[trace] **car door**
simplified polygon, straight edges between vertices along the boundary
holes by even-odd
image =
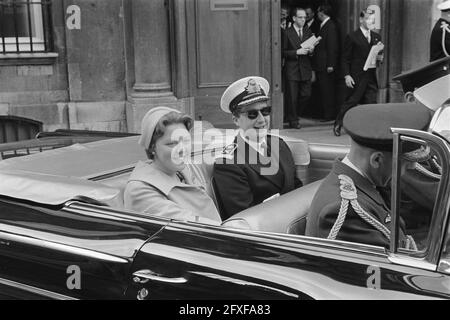
[[[127,287],[130,267],[134,257],[138,250],[151,236],[159,231],[168,222],[162,221],[139,221],[131,216],[103,207],[75,202],[70,202],[62,206],[45,206],[1,198],[0,203],[0,298],[27,299],[118,299],[123,298]]]
[[[265,234],[235,230],[223,230],[219,228],[180,223],[175,223],[165,229],[142,247],[134,262],[127,297],[142,299],[382,299],[450,298],[450,292],[446,285],[450,280],[449,276],[414,266],[398,265],[390,261],[389,255],[383,248],[327,240],[285,235]]]
[[[450,279],[448,268],[442,262],[438,271],[439,259],[448,223],[449,204],[449,160],[450,150],[444,141],[427,133],[420,133],[406,130],[398,133],[396,139],[404,137],[406,142],[412,139],[416,142],[430,145],[440,158],[443,165],[436,202],[423,244],[417,251],[402,250],[395,240],[398,233],[400,211],[398,204],[393,205],[392,244],[389,249],[362,244],[290,235],[230,229],[189,223],[173,222],[142,247],[133,263],[127,297],[141,299],[421,299],[450,298]],[[394,154],[394,177],[400,172],[396,161],[400,159],[397,148]],[[395,182],[393,202],[399,200],[400,190]],[[279,213],[274,209],[274,215]]]

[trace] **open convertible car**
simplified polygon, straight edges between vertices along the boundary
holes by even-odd
[[[299,177],[305,182],[305,186],[292,192],[237,214],[219,226],[166,219],[139,212],[131,212],[123,209],[123,193],[127,179],[137,161],[146,159],[134,136],[91,142],[0,161],[0,298],[45,299],[395,299],[450,298],[450,245],[448,220],[450,204],[450,143],[436,133],[398,129],[393,129],[395,138],[392,192],[392,242],[390,248],[303,236],[305,224],[312,199],[321,181],[329,171],[334,160],[345,155],[348,150],[347,146],[312,144],[285,137],[293,152]],[[433,196],[434,204],[403,197],[400,175],[401,147],[405,141],[412,141],[430,147],[439,172],[428,176],[438,186]],[[409,233],[420,239],[418,250],[404,250],[396,243],[400,216],[405,221]],[[212,164],[195,165],[199,177],[209,186]],[[219,152],[221,147],[201,146],[196,155]],[[414,201],[423,206],[413,206]]]

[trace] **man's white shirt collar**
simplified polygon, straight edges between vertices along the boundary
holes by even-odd
[[[352,163],[348,157],[347,155],[342,161],[342,163],[346,165],[351,168],[359,174],[364,177],[366,177],[359,168],[358,168]]]
[[[314,18],[312,19],[308,22],[307,23],[308,27],[312,27],[311,26],[314,22],[315,19]]]
[[[349,167],[359,174],[363,177],[367,179],[374,187],[375,185],[370,178],[355,165],[351,162],[347,155],[341,162]]]
[[[320,27],[322,28],[330,19],[330,17],[328,17],[322,22]]]
[[[242,130],[239,130],[239,133],[244,141],[248,143],[250,147],[251,147],[259,153],[264,156],[265,156],[265,147],[267,147],[267,143],[266,138],[263,139],[259,142],[252,141],[246,138],[243,133]]]
[[[365,37],[368,38],[366,37],[370,37],[370,30],[365,30],[364,28],[360,27],[360,29]]]

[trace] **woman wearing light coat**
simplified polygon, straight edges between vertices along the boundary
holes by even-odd
[[[205,188],[192,172],[185,162],[188,155],[186,150],[190,144],[190,136],[189,131],[192,127],[194,121],[188,116],[182,114],[176,110],[165,107],[159,107],[151,110],[146,114],[142,122],[142,133],[139,143],[146,151],[149,161],[141,162],[137,164],[128,181],[125,190],[124,198],[125,208],[135,211],[173,219],[219,225],[221,223],[221,219],[213,201],[206,192]]]

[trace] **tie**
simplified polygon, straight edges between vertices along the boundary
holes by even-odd
[[[268,155],[267,150],[268,152],[267,148],[268,149],[266,141],[263,141],[260,146],[260,151],[263,155],[267,157]]]
[[[302,31],[303,30],[299,29],[299,36],[301,40],[303,37]]]
[[[366,37],[368,41],[369,45],[371,42],[370,35],[370,31],[366,33]]]

